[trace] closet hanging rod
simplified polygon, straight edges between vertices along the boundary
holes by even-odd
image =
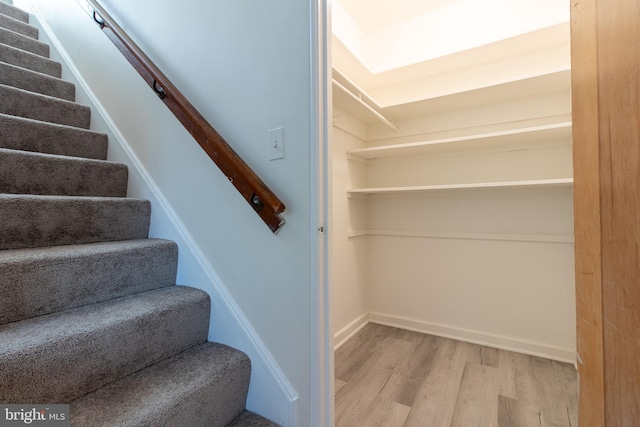
[[[337,86],[343,92],[356,101],[372,113],[383,123],[389,127],[397,131],[400,128],[397,126],[376,110],[367,103],[360,97],[356,95],[343,85],[335,79],[332,79],[333,85]]]

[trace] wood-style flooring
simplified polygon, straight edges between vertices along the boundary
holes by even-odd
[[[570,427],[577,427],[577,375],[573,365],[370,323],[337,350],[335,356],[336,427]]]

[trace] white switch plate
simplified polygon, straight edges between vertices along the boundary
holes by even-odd
[[[284,147],[283,130],[283,126],[278,128],[269,130],[268,133],[268,154],[269,160],[276,160],[284,158]]]

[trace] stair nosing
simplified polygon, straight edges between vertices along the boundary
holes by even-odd
[[[26,56],[35,59],[33,60],[41,61],[45,63],[55,64],[61,68],[61,63],[59,62],[35,53],[7,44],[0,42],[0,48],[7,49],[13,51],[17,54]],[[62,78],[45,73],[41,73],[56,78]],[[24,69],[31,70],[27,68],[19,67]],[[14,63],[9,65],[15,65]]]
[[[144,368],[155,364],[194,346],[207,341],[209,322],[203,322],[209,317],[210,299],[206,292],[193,288],[181,286],[170,286],[19,321],[0,326],[0,341],[16,343],[12,346],[0,347],[0,360],[10,361],[25,357],[25,363],[29,360],[42,359],[42,351],[62,350],[30,368],[34,372],[45,373],[55,366],[62,370],[52,375],[63,383],[52,382],[50,387],[40,388],[50,381],[50,377],[40,377],[32,383],[24,384],[29,375],[20,365],[12,364],[11,369],[7,369],[9,387],[17,387],[13,398],[29,396],[37,400],[43,398],[47,401],[58,398],[71,400],[96,390],[111,382],[116,381]],[[80,364],[72,376],[78,380],[71,383],[63,380],[65,368],[59,365],[67,354]],[[116,343],[113,339],[122,339],[133,344],[134,353],[116,354],[111,350]],[[180,333],[179,324],[171,322],[197,321],[186,333]],[[149,332],[152,345],[148,345],[138,328],[154,330]],[[86,350],[96,354],[88,361],[77,351]],[[102,357],[116,356],[106,365],[100,362]],[[104,337],[110,345],[101,342],[98,337]],[[3,394],[7,391],[0,389]]]
[[[82,306],[5,324],[0,326],[0,337],[8,335],[10,339],[20,335],[24,338],[20,341],[27,349],[38,345],[43,340],[37,339],[30,340],[31,336],[36,338],[37,334],[25,336],[24,332],[34,328],[39,330],[57,324],[62,318],[74,324],[74,328],[65,329],[62,331],[64,336],[83,336],[89,331],[107,329],[116,325],[125,325],[133,319],[140,319],[158,313],[172,312],[178,306],[188,306],[194,301],[200,301],[208,297],[207,293],[196,288],[178,285],[173,285],[162,288],[151,290]],[[143,304],[139,305],[146,310],[139,312],[126,311],[126,316],[107,315],[93,318],[99,320],[95,323],[91,324],[91,328],[87,329],[85,324],[74,320],[93,315],[96,312],[109,311],[113,312],[115,307],[120,310],[124,306],[136,303],[136,300],[144,301],[151,294],[155,295],[163,293],[171,293],[170,298],[178,294],[179,299],[164,307],[159,312],[157,307],[147,307]],[[0,348],[0,355],[7,354],[5,349]],[[54,341],[45,340],[46,343]]]
[[[2,27],[0,27],[0,32],[6,32],[23,40],[29,43],[32,43],[37,46],[46,47],[46,55],[33,52],[30,52],[36,55],[40,56],[44,58],[50,59],[49,54],[50,56],[50,46],[47,44],[41,41],[10,30]],[[8,45],[14,47],[16,46],[10,45]],[[2,43],[5,44],[7,43]],[[23,50],[25,49],[20,49]]]
[[[71,86],[75,86],[74,84],[60,77],[51,76],[51,75],[37,71],[26,68],[0,60],[0,63],[10,67],[15,68],[24,72],[28,74],[34,74],[40,77],[48,79],[53,80],[60,83],[65,83]],[[55,63],[55,61],[49,60],[50,61]],[[29,52],[24,51],[28,54]],[[39,92],[34,92],[37,93]]]
[[[83,248],[90,250],[95,248],[124,245],[134,247],[143,247],[149,245],[177,244],[174,241],[162,238],[148,237],[150,238],[135,239],[116,241],[110,241],[62,245],[56,245],[41,247],[14,249],[0,250],[0,262],[10,262],[11,257],[24,254],[27,255],[30,253],[35,257],[40,253],[44,253],[50,251],[73,252],[77,251],[81,253]]]
[[[177,399],[190,400],[197,393],[204,390],[210,385],[219,383],[218,379],[225,379],[230,377],[225,372],[234,372],[237,379],[243,382],[233,384],[241,388],[248,387],[250,378],[237,378],[246,375],[248,368],[250,376],[251,363],[246,353],[221,343],[216,343],[207,341],[193,346],[181,352],[104,386],[99,389],[78,398],[70,402],[72,416],[77,405],[88,404],[90,409],[96,403],[100,404],[103,398],[113,396],[117,400],[121,393],[115,393],[119,389],[132,387],[137,390],[152,393],[156,392],[157,387],[145,387],[144,383],[147,378],[161,379],[160,385],[166,385],[162,382],[170,380],[177,367],[184,363],[190,363],[186,366],[204,366],[210,370],[211,375],[199,375],[196,368],[187,369],[187,376],[191,381],[187,383],[180,382],[178,386],[180,393],[176,395],[166,395],[160,396],[163,407],[168,408],[167,404],[173,403]],[[246,406],[246,393],[243,399],[243,407],[239,412],[226,414],[230,422],[243,411]],[[199,359],[203,352],[210,352],[206,364],[192,362]],[[144,407],[144,413],[154,414],[152,408]],[[98,420],[103,427],[102,420]],[[99,396],[106,393],[108,396]]]
[[[125,163],[108,160],[95,159],[82,157],[71,156],[56,154],[38,152],[0,147],[0,152],[8,152],[9,154],[14,153],[18,155],[30,156],[42,158],[50,158],[56,160],[72,161],[73,162],[89,164],[93,163],[98,166],[104,166],[106,165],[124,167],[128,167]]]
[[[18,26],[26,26],[35,30],[36,34],[35,33],[35,37],[15,31],[5,27],[1,27],[3,28],[12,31],[30,38],[36,40],[40,40],[38,39],[40,31],[39,28],[29,23],[5,14],[0,13],[0,15],[1,15],[7,19],[14,21],[20,25]]]
[[[54,195],[45,195],[23,194],[0,193],[0,200],[13,198],[14,199],[35,199],[43,201],[51,200],[68,201],[79,201],[96,202],[105,201],[123,203],[130,203],[137,202],[150,203],[148,199],[128,197],[119,197],[97,196],[76,196]]]
[[[18,88],[8,85],[0,84],[0,90],[11,92],[16,92],[17,96],[20,97],[27,98],[20,101],[26,101],[26,99],[35,99],[46,100],[54,105],[62,106],[63,105],[79,115],[73,117],[74,121],[81,125],[77,126],[70,125],[68,126],[84,129],[89,129],[91,121],[91,107],[75,102],[71,101]],[[18,115],[8,114],[17,117],[24,117]],[[54,120],[60,120],[58,117]],[[45,122],[47,120],[39,120]],[[54,121],[50,123],[58,123]]]
[[[107,136],[107,133],[94,130],[63,124],[45,121],[27,117],[17,116],[5,113],[0,112],[0,116],[3,116],[7,118],[17,120],[36,123],[48,126],[64,128],[93,134]],[[1,84],[0,86],[7,86]],[[76,104],[79,105],[84,105],[82,104]]]
[[[29,24],[29,13],[26,11],[11,4],[5,3],[5,8],[7,8],[19,14],[27,20],[23,20],[22,18],[17,18],[14,16],[9,15],[0,11],[0,14],[19,20],[25,23]]]
[[[12,90],[16,90],[24,93],[29,96],[42,96],[50,99],[54,101],[63,102],[68,104],[72,104],[82,108],[91,110],[91,107],[87,106],[83,104],[80,104],[74,101],[70,101],[66,99],[60,98],[54,96],[48,95],[42,94],[44,93],[35,92],[17,87],[0,83],[0,87],[4,87]],[[10,116],[12,114],[6,114]],[[22,117],[20,116],[14,116],[17,117]],[[6,65],[11,65],[10,63]],[[75,127],[74,125],[70,127]]]

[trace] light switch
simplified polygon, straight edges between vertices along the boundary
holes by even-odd
[[[283,131],[283,127],[279,127],[268,131],[268,154],[269,160],[276,160],[284,158],[284,146]]]

